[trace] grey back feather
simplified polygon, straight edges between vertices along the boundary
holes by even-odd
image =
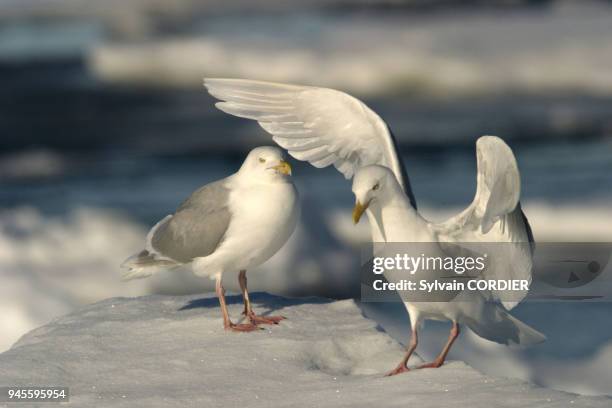
[[[196,191],[181,204],[174,215],[161,225],[157,229],[151,239],[151,247],[161,255],[183,263],[189,262],[195,258],[207,256],[213,253],[223,240],[231,219],[231,214],[229,208],[229,190],[224,179],[206,185]]]

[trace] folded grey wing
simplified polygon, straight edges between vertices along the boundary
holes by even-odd
[[[183,263],[191,262],[194,258],[207,256],[213,253],[223,240],[231,219],[231,213],[229,209],[229,191],[222,180],[205,186],[193,193],[178,209],[175,214],[167,217],[163,220],[152,230],[146,247],[163,257]]]

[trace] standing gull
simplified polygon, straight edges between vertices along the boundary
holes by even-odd
[[[220,110],[236,116],[256,120],[264,130],[272,134],[274,141],[289,152],[296,159],[306,161],[319,168],[334,165],[347,179],[354,176],[353,191],[357,199],[353,215],[356,223],[364,212],[368,215],[373,242],[456,242],[506,243],[509,250],[495,259],[485,272],[487,279],[523,279],[531,282],[533,238],[529,224],[520,206],[520,178],[515,158],[510,149],[499,137],[485,136],[477,140],[478,173],[476,194],[473,201],[463,212],[441,224],[430,223],[417,212],[416,203],[405,169],[398,155],[395,139],[386,123],[361,101],[345,93],[331,89],[236,79],[204,79],[209,93],[223,101],[215,104]],[[486,293],[464,294],[470,297],[468,302],[449,302],[441,306],[439,302],[403,302],[411,318],[412,334],[405,357],[390,375],[408,371],[407,362],[417,346],[419,325],[424,319],[449,320],[453,323],[448,341],[441,353],[434,361],[421,367],[438,367],[442,365],[451,346],[459,334],[459,323],[465,324],[481,337],[504,344],[530,344],[544,341],[543,335],[513,317],[507,312],[522,299],[514,298],[512,302],[504,299],[502,292],[491,291]],[[445,246],[439,244],[439,254],[444,254]]]
[[[299,207],[297,191],[290,177],[292,167],[283,159],[281,150],[275,147],[257,147],[250,152],[238,172],[228,177],[208,184],[197,190],[181,204],[175,213],[167,216],[155,225],[148,234],[144,250],[126,260],[121,267],[126,268],[122,278],[126,280],[147,277],[158,271],[174,269],[189,264],[196,275],[216,279],[216,292],[222,310],[225,330],[250,331],[257,329],[257,324],[276,324],[284,318],[280,316],[259,316],[254,313],[249,298],[247,287],[246,271],[263,263],[275,254],[284,244],[295,229],[299,213]],[[231,321],[228,313],[222,281],[223,272],[240,271],[239,280],[244,302],[244,313],[250,323],[236,324]]]
[[[420,215],[403,192],[393,173],[387,167],[372,165],[358,169],[354,177],[352,189],[356,199],[353,217],[356,224],[366,209],[371,210],[382,229],[387,242],[430,243],[425,247],[415,244],[420,249],[425,248],[423,256],[445,259],[449,257],[455,258],[461,254],[456,251],[479,246],[494,250],[495,256],[489,256],[487,267],[479,278],[487,280],[513,279],[531,282],[532,254],[532,244],[529,227],[518,202],[518,195],[509,191],[518,186],[518,173],[511,150],[498,137],[484,136],[477,140],[479,167],[477,192],[473,203],[460,214],[440,224],[429,222]],[[488,291],[464,290],[448,301],[439,301],[440,295],[430,294],[430,301],[410,301],[410,297],[403,302],[410,316],[412,332],[407,352],[397,367],[387,375],[393,375],[408,371],[407,362],[418,345],[418,329],[421,321],[425,319],[452,321],[452,327],[446,345],[434,361],[423,365],[418,368],[436,368],[442,365],[453,343],[459,335],[460,324],[464,324],[481,337],[498,343],[527,345],[539,343],[546,339],[543,335],[512,316],[507,311],[517,304],[517,297],[523,298],[527,293],[514,294],[508,299],[509,293],[502,291]],[[385,271],[385,277],[391,282],[396,282],[407,276],[400,271]],[[492,150],[497,151],[497,160],[493,162],[483,159],[484,153]],[[444,274],[437,274],[433,271],[426,270],[429,282],[444,278]],[[492,249],[490,243],[506,243],[507,245]],[[514,169],[504,167],[509,163],[514,165]]]

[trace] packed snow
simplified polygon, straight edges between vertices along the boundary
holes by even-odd
[[[0,213],[0,347],[0,351],[6,350],[24,333],[80,306],[115,296],[136,296],[154,293],[171,294],[186,294],[214,290],[214,283],[206,279],[197,278],[189,271],[161,274],[149,280],[124,283],[119,280],[119,263],[142,246],[147,227],[113,211],[93,208],[78,208],[64,217],[44,215],[34,208],[22,207]],[[369,239],[368,224],[354,226],[350,217],[350,209],[330,210],[331,214],[319,209],[320,205],[305,202],[303,218],[294,235],[279,253],[249,276],[249,284],[254,289],[280,294],[298,295],[313,294],[336,297],[358,296],[358,252],[350,252]],[[537,204],[527,205],[526,209],[538,240],[597,240],[609,242],[612,238],[609,223],[600,221],[611,218],[609,208],[591,206],[588,210],[578,207],[553,207]],[[424,212],[432,219],[443,219],[457,209],[440,211],[424,207]],[[229,276],[227,289],[238,290],[237,280]]]
[[[253,296],[257,312],[281,314],[288,318],[280,324],[254,333],[232,333],[224,331],[216,297],[193,296],[174,297],[157,295],[137,298],[113,298],[92,305],[54,321],[27,334],[9,350],[0,355],[0,383],[14,385],[49,384],[70,386],[70,406],[147,407],[205,406],[210,407],[246,406],[389,407],[411,406],[428,407],[455,406],[490,407],[493,402],[501,407],[609,407],[611,400],[603,397],[584,397],[537,387],[520,381],[484,376],[460,361],[453,361],[438,369],[424,369],[389,378],[383,376],[402,356],[403,348],[373,321],[365,318],[355,301],[330,301],[319,298],[294,300],[258,293]],[[242,307],[240,296],[231,296],[229,300],[231,314],[238,316]],[[416,356],[409,365],[421,363]]]

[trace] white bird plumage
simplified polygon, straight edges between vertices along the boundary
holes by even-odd
[[[296,159],[308,162],[318,168],[326,167],[332,165],[349,180],[358,168],[373,164],[382,165],[391,168],[412,204],[416,209],[416,204],[406,172],[397,152],[395,139],[386,123],[373,111],[359,100],[343,92],[332,89],[238,79],[207,78],[204,83],[210,94],[221,100],[215,106],[225,112],[239,117],[256,120],[262,128],[271,134],[274,141]],[[372,213],[368,212],[374,242],[384,241],[384,236],[374,221]]]
[[[257,121],[263,129],[270,133],[277,144],[286,149],[291,156],[299,160],[307,161],[317,168],[333,165],[349,180],[357,169],[372,164],[378,164],[391,168],[414,205],[413,195],[402,163],[397,154],[396,142],[387,125],[378,115],[358,99],[340,91],[324,88],[283,84],[249,80],[212,78],[205,80],[205,85],[210,94],[223,101],[215,104],[217,108],[232,115]]]
[[[360,188],[371,191],[373,180],[388,174],[393,180],[378,192],[392,195],[393,206],[372,203],[367,209],[373,242],[508,242],[507,258],[497,258],[487,272],[491,278],[531,280],[533,238],[529,224],[520,206],[520,175],[512,150],[499,137],[483,136],[476,142],[478,167],[477,190],[473,202],[461,213],[441,224],[430,223],[418,214],[414,197],[404,166],[398,154],[395,140],[386,123],[361,101],[345,93],[331,89],[238,79],[205,79],[204,83],[210,93],[223,101],[216,104],[219,109],[233,115],[258,121],[262,128],[273,135],[273,140],[297,159],[310,162],[314,167],[325,167],[333,164],[347,179],[355,176],[353,191],[359,201]],[[469,326],[481,336],[498,342],[527,344],[543,341],[544,336],[506,313],[521,299],[502,299],[501,292],[482,293],[482,299],[470,303],[470,307],[461,307],[452,302],[440,309],[437,302],[420,305],[405,303],[410,316],[413,333],[406,357],[392,373],[405,371],[409,355],[416,346],[418,324],[422,318],[452,320],[453,328],[446,347],[432,366],[440,366],[459,331],[459,320]]]
[[[286,242],[294,230],[299,216],[299,203],[296,189],[290,178],[291,168],[283,159],[281,150],[275,147],[259,147],[251,151],[240,168],[235,174],[202,187],[181,204],[175,213],[167,216],[155,225],[148,234],[144,250],[126,260],[122,266],[125,270],[123,276],[126,280],[147,277],[159,271],[188,265],[196,275],[216,279],[216,287],[222,309],[225,328],[240,331],[254,330],[259,323],[277,324],[282,318],[270,316],[262,317],[254,314],[249,300],[246,281],[246,271],[263,263],[275,254]],[[236,325],[229,319],[221,280],[224,272],[238,272],[245,305],[244,313],[251,324]]]
[[[383,229],[387,242],[402,243],[416,247],[418,251],[428,257],[443,259],[449,256],[457,256],[455,250],[494,249],[488,259],[487,267],[479,278],[486,280],[501,280],[514,279],[530,281],[532,263],[530,234],[517,201],[511,210],[504,213],[494,213],[500,218],[489,224],[482,219],[478,194],[473,204],[458,216],[446,222],[439,224],[430,222],[423,218],[409,202],[392,172],[387,167],[372,165],[357,170],[353,182],[352,190],[357,200],[355,218],[356,222],[364,208],[372,209],[377,222]],[[421,367],[438,367],[442,365],[451,346],[459,334],[459,324],[465,324],[480,336],[499,343],[528,345],[544,341],[544,336],[510,315],[507,310],[514,306],[527,293],[513,294],[510,299],[504,297],[505,291],[472,291],[466,290],[444,303],[436,293],[429,294],[430,301],[403,300],[410,317],[412,333],[409,349],[401,363],[389,374],[397,374],[407,370],[407,362],[417,345],[419,323],[424,319],[449,320],[454,323],[447,344],[436,360]],[[384,272],[388,281],[396,282],[405,277],[401,272]],[[426,270],[429,282],[443,278],[444,273],[438,274],[430,270]],[[489,137],[479,139],[479,144],[499,141]],[[487,243],[506,243],[500,248],[492,248]],[[498,199],[491,194],[487,200],[494,201]],[[417,243],[429,243],[425,247]]]

